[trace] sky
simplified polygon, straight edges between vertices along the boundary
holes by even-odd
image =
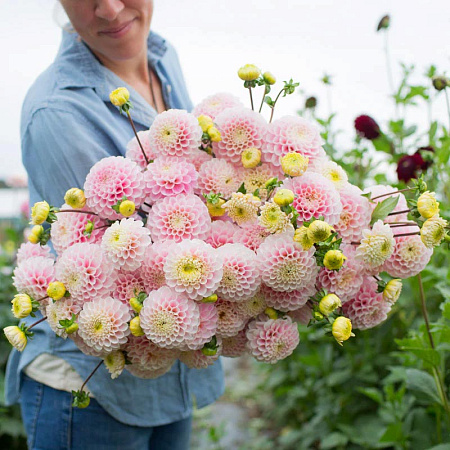
[[[236,74],[238,68],[247,63],[254,63],[262,69],[271,71],[280,82],[275,87],[274,92],[281,88],[283,80],[293,78],[307,95],[316,95],[319,100],[318,113],[323,116],[329,112],[326,89],[320,81],[324,73],[332,75],[331,108],[337,115],[337,126],[351,135],[354,117],[362,113],[371,114],[381,125],[392,115],[393,107],[389,97],[389,88],[385,65],[384,35],[375,32],[378,21],[385,14],[391,14],[389,41],[395,81],[400,80],[399,61],[417,65],[416,82],[424,81],[422,75],[429,64],[435,64],[440,71],[450,72],[449,34],[450,18],[447,0],[379,0],[375,1],[363,0],[205,0],[186,1],[173,0],[156,0],[152,28],[171,42],[177,49],[194,104],[215,92],[228,91],[238,96],[248,105],[248,94]],[[53,60],[59,45],[61,31],[53,16],[55,0],[1,0],[0,54],[3,55],[1,77],[3,106],[0,110],[0,178],[25,174],[20,159],[19,121],[21,105],[27,90],[34,80]],[[277,106],[274,118],[293,113],[303,105],[303,96],[294,93]],[[424,123],[427,119],[426,108],[418,108],[409,119]],[[445,115],[444,98],[439,96],[434,115]]]

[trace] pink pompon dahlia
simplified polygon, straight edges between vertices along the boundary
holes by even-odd
[[[298,222],[309,221],[314,217],[317,219],[322,215],[325,221],[332,225],[338,223],[343,209],[339,193],[335,188],[333,183],[318,173],[306,172],[303,176],[285,180],[282,187],[293,191],[295,195],[295,199],[292,205],[299,214]]]
[[[60,325],[59,321],[64,320],[71,319],[73,314],[78,314],[81,310],[79,303],[71,297],[63,298],[55,302],[49,302],[46,308],[47,323],[54,332],[56,334],[64,339],[66,339],[68,336],[64,328]]]
[[[245,300],[240,301],[237,303],[239,311],[248,318],[252,318],[257,316],[262,313],[263,313],[267,306],[266,300],[266,296],[263,291],[261,287],[252,297]]]
[[[202,131],[197,119],[194,115],[184,110],[171,109],[158,114],[150,128],[149,140],[151,149],[159,156],[164,156],[187,157],[196,150],[197,150],[201,143]]]
[[[374,201],[370,203],[370,205],[373,211],[378,203],[388,198],[385,194],[394,193],[393,197],[399,197],[399,200],[396,206],[392,212],[396,212],[403,211],[409,209],[407,203],[405,196],[401,193],[395,194],[398,189],[388,185],[375,185],[365,189],[364,194],[371,193],[371,199]],[[401,214],[396,214],[385,218],[384,221],[389,223],[396,222],[400,222],[407,221],[407,213],[403,213]],[[379,196],[384,195],[383,197],[375,198]]]
[[[292,320],[296,322],[304,325],[308,325],[308,324],[312,318],[312,310],[309,305],[304,305],[304,306],[298,309],[289,312],[288,314],[292,319]]]
[[[81,352],[86,355],[91,356],[97,357],[101,357],[105,356],[106,353],[103,351],[98,351],[96,350],[92,347],[86,344],[84,340],[80,337],[78,331],[77,332],[69,335],[68,337],[73,340],[76,345]]]
[[[264,187],[267,181],[274,177],[280,176],[277,170],[270,164],[263,163],[261,165],[251,169],[240,169],[240,178],[244,184],[245,189],[249,193],[253,193],[257,190],[259,190],[259,195],[262,200],[265,200],[267,195],[267,189]]]
[[[246,224],[240,229],[235,232],[234,239],[235,243],[240,243],[252,250],[256,251],[264,241],[270,234],[270,232],[266,228],[261,226],[259,223],[256,222],[251,224]]]
[[[101,244],[102,249],[107,258],[110,260],[116,269],[122,269],[130,271],[136,270],[141,264],[144,259],[146,249],[151,243],[148,229],[144,227],[142,221],[129,218],[114,223],[107,229],[103,236]]]
[[[140,167],[130,159],[117,156],[113,156],[102,159],[93,166],[86,178],[84,186],[84,191],[86,198],[87,209],[96,213],[102,218],[113,220],[120,219],[124,217],[111,208],[125,196],[129,200],[134,202],[137,208],[141,205],[145,198],[145,190],[146,184]]]
[[[204,163],[213,159],[212,155],[203,150],[197,149],[187,157],[185,158],[189,163],[193,164],[195,168],[198,172],[203,164]]]
[[[176,196],[180,194],[192,194],[197,185],[198,174],[193,164],[178,158],[168,157],[159,157],[150,165],[144,175],[147,185],[147,202],[152,203],[165,197],[169,197]]]
[[[260,273],[257,264],[256,254],[251,250],[241,244],[227,244],[219,248],[217,251],[223,261],[223,275],[217,290],[217,294],[223,299],[234,302],[239,302],[250,298],[257,292],[261,283]]]
[[[283,291],[285,292],[276,291],[266,285],[262,285],[261,289],[265,297],[267,305],[280,311],[286,312],[297,309],[305,305],[309,298],[315,294],[316,290],[314,283],[311,283],[303,289],[299,289],[291,291]]]
[[[343,207],[339,221],[333,226],[343,240],[343,242],[349,243],[353,241],[359,241],[362,237],[362,230],[369,227],[372,211],[371,205],[367,198],[362,196],[362,192],[357,186],[349,185],[340,191],[340,197]]]
[[[211,365],[216,361],[217,361],[222,352],[222,341],[219,336],[217,339],[217,346],[218,346],[216,354],[212,355],[205,355],[201,349],[183,352],[182,351],[179,357],[180,361],[184,363],[188,367],[192,369],[201,369],[206,368]]]
[[[323,141],[317,128],[313,123],[300,117],[292,116],[284,116],[268,125],[265,137],[265,144],[262,150],[262,157],[263,161],[271,163],[276,166],[281,166],[280,158],[289,153],[295,152],[307,157],[312,160],[326,155],[322,147]]]
[[[314,286],[318,271],[314,254],[314,248],[305,251],[300,245],[293,241],[291,234],[286,233],[278,235],[271,235],[262,243],[257,252],[257,259],[263,283],[277,291],[312,290],[311,286]]]
[[[197,350],[202,348],[206,343],[210,342],[212,338],[215,334],[217,329],[218,319],[218,313],[214,305],[210,303],[201,303],[198,304],[200,316],[200,321],[198,329],[195,335],[191,338],[186,340],[186,345],[188,349],[193,350]]]
[[[224,92],[220,92],[209,96],[203,100],[195,107],[193,111],[193,115],[197,117],[201,115],[205,115],[210,117],[214,120],[221,112],[227,109],[239,106],[239,107],[243,107],[243,106],[240,100],[232,94]]]
[[[218,248],[226,244],[234,242],[234,236],[239,227],[230,222],[220,220],[216,220],[212,222],[209,236],[204,241],[209,244],[214,248]]]
[[[190,340],[194,338],[198,330],[200,322],[200,312],[197,303],[189,299],[183,294],[178,293],[166,286],[164,286],[156,291],[152,291],[144,302],[142,310],[140,312],[140,324],[147,338],[160,347],[172,349],[175,348],[183,348],[186,344],[186,340]]]
[[[216,335],[224,338],[233,336],[243,329],[244,329],[248,321],[248,316],[240,310],[238,302],[230,302],[219,298],[215,304],[218,314],[218,322]]]
[[[221,281],[223,273],[223,261],[217,250],[212,248],[209,244],[197,239],[185,240],[177,244],[172,246],[164,264],[164,269],[167,285],[179,293],[183,293],[192,300],[200,300],[215,293]]]
[[[49,246],[45,245],[41,246],[41,245],[32,244],[31,242],[25,242],[20,245],[17,251],[16,258],[18,265],[30,258],[35,257],[43,257],[48,258],[53,260],[54,257]]]
[[[148,166],[141,148],[135,136],[127,143],[126,158],[130,159],[139,165],[143,170]],[[144,131],[138,131],[138,136],[148,160],[151,161],[157,157],[151,148],[149,138],[149,130]]]
[[[340,191],[350,185],[348,181],[348,176],[344,169],[339,165],[336,162],[332,161],[327,157],[321,157],[311,161],[311,162],[308,166],[308,171],[318,173],[326,178],[331,181],[337,190]]]
[[[249,109],[241,107],[234,107],[222,111],[215,119],[216,124],[221,136],[221,141],[217,142],[213,142],[213,151],[216,157],[225,159],[236,166],[242,167],[241,156],[242,152],[247,149],[253,147],[261,149],[263,145],[263,141],[266,130],[267,124],[263,117],[259,114]]]
[[[145,283],[140,271],[141,270],[136,270],[132,272],[128,272],[123,270],[120,270],[113,290],[112,297],[119,300],[130,308],[129,301],[131,298],[137,296],[141,292],[150,292],[149,286]]]
[[[391,308],[391,304],[383,299],[383,294],[377,292],[377,284],[373,277],[365,277],[364,281],[360,289],[354,298],[343,304],[343,314],[351,320],[353,328],[364,330],[374,327],[387,319],[387,315]]]
[[[227,357],[235,358],[243,355],[248,352],[247,345],[246,329],[243,329],[235,335],[227,338],[222,338],[222,356]]]
[[[17,266],[14,271],[13,278],[13,283],[18,292],[26,294],[37,300],[46,297],[47,295],[46,291],[49,284],[55,280],[55,265],[53,260],[47,257],[39,256],[35,256],[27,259]]]
[[[220,194],[225,198],[229,198],[233,192],[237,191],[241,183],[239,173],[230,163],[223,159],[215,158],[211,160],[203,163],[199,171],[198,188],[200,193],[206,195],[211,193]]]
[[[393,253],[385,262],[382,270],[386,272],[393,277],[405,279],[416,275],[424,269],[430,260],[433,250],[426,247],[423,243],[419,235],[412,235],[408,236],[395,237],[395,247]],[[395,228],[395,234],[401,234],[419,232],[419,228],[416,226],[403,227]]]
[[[162,243],[157,243],[153,244],[147,248],[144,259],[140,269],[141,276],[149,292],[158,289],[166,284],[164,269],[165,260],[173,243],[169,242]]]
[[[247,346],[252,356],[259,361],[263,361],[272,364],[291,355],[299,343],[299,334],[297,324],[292,322],[290,316],[282,319],[270,319],[266,321],[256,321],[250,322],[246,335],[248,341]]]
[[[95,215],[75,212],[61,212],[57,214],[57,220],[51,226],[51,240],[54,248],[58,255],[60,255],[73,244],[83,242],[96,243],[100,241],[106,229],[98,227],[103,227],[107,223]],[[88,223],[88,221],[94,222],[94,229],[89,237],[84,234],[85,228]],[[74,209],[65,204],[60,209],[72,211]],[[89,209],[85,206],[81,210],[86,211]]]
[[[110,297],[98,297],[90,302],[84,303],[82,311],[79,314],[77,322],[79,326],[78,333],[87,345],[99,352],[108,353],[118,349],[127,342],[127,337],[130,333],[128,323],[131,319],[130,313],[128,307],[119,301]]]
[[[155,203],[150,212],[148,217],[147,226],[150,230],[152,238],[154,242],[160,242],[169,240],[177,242],[187,239],[206,239],[209,235],[211,224],[210,216],[207,208],[200,198],[192,194],[167,197]]]
[[[109,260],[103,253],[99,244],[79,243],[68,248],[58,260],[55,266],[57,280],[62,282],[73,297],[81,302],[88,302],[98,297],[103,297],[109,295],[113,288],[117,277],[117,273]]]

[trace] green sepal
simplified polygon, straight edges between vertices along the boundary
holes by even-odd
[[[82,409],[87,407],[90,403],[90,398],[87,391],[72,391],[73,400],[72,401],[72,406],[75,407]]]
[[[122,202],[127,200],[129,199],[125,196],[123,196],[121,200],[118,200],[116,204],[111,206],[112,209],[116,212],[120,214],[120,206]]]

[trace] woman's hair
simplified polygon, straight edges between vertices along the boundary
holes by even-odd
[[[56,24],[62,29],[66,31],[71,33],[75,33],[75,31],[64,9],[58,0],[57,2],[56,0],[53,10],[53,19]]]

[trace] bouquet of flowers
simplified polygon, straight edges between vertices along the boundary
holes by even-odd
[[[299,83],[286,82],[274,100],[268,95],[276,81],[273,75],[247,64],[237,72],[250,94],[251,108],[247,108],[232,94],[219,93],[206,98],[190,113],[183,110],[169,110],[158,115],[149,130],[137,133],[127,146],[126,157],[108,157],[93,165],[81,190],[74,187],[66,192],[64,205],[57,207],[42,201],[32,206],[32,231],[18,252],[13,281],[18,293],[12,301],[13,316],[20,319],[39,311],[43,317],[31,326],[10,326],[3,330],[15,349],[22,351],[33,333],[32,327],[45,320],[59,337],[72,339],[81,351],[100,358],[115,379],[124,369],[141,378],[156,378],[167,372],[178,358],[190,368],[205,368],[221,356],[236,357],[248,353],[258,360],[272,364],[290,355],[299,343],[298,322],[327,329],[340,345],[354,335],[352,329],[369,329],[384,321],[402,291],[402,279],[418,274],[428,264],[434,247],[449,239],[447,222],[439,216],[439,204],[421,179],[408,189],[410,198],[390,186],[376,185],[364,192],[350,183],[344,170],[326,156],[318,129],[309,121],[292,115],[272,121],[279,97],[292,94]],[[127,115],[134,129],[128,90],[120,88],[111,93],[111,102]],[[90,400],[83,389],[75,393],[75,405],[86,406]],[[253,92],[259,86],[264,90],[258,113],[254,109]],[[260,114],[264,105],[270,109],[269,122]],[[50,236],[56,259],[48,243]]]

